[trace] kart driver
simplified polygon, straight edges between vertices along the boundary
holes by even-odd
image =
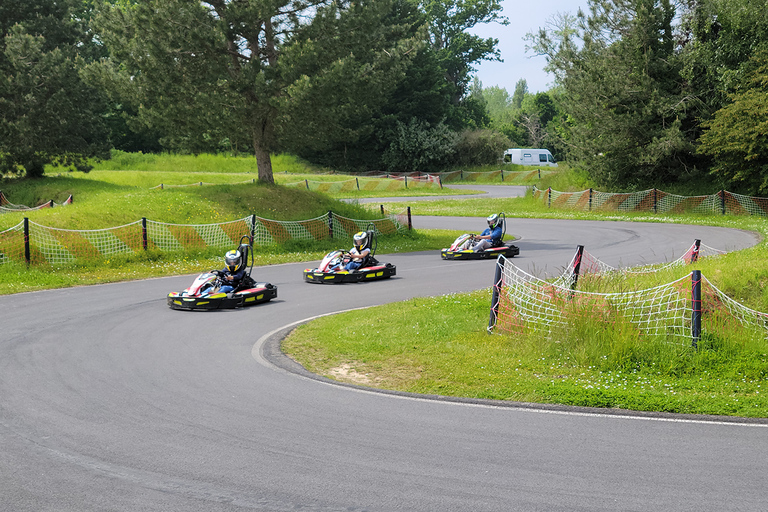
[[[349,260],[344,267],[345,270],[350,271],[355,270],[361,267],[370,253],[370,248],[366,247],[368,240],[368,234],[362,231],[355,234],[353,238],[354,242],[354,247],[349,252]],[[341,264],[340,264],[330,269],[334,271],[339,270]]]
[[[480,235],[473,235],[474,244],[472,250],[477,253],[490,247],[495,247],[501,245],[503,233],[502,224],[502,220],[498,214],[492,214],[486,218],[489,227],[483,231]]]
[[[218,291],[221,293],[228,293],[234,291],[240,283],[245,275],[245,267],[242,263],[241,259],[241,254],[239,250],[231,250],[226,253],[224,258],[225,266],[221,273],[221,277],[225,282]]]

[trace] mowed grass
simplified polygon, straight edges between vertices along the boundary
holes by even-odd
[[[607,323],[590,317],[577,318],[566,328],[553,331],[551,336],[487,333],[491,300],[491,289],[470,293],[418,299],[320,318],[295,329],[283,343],[283,350],[311,371],[342,382],[406,392],[471,398],[692,414],[724,415],[757,418],[768,417],[768,345],[764,328],[738,329],[734,332],[720,332],[710,325],[694,350],[689,339],[671,338],[641,339],[631,325],[616,318]],[[674,281],[696,267],[719,287],[757,310],[768,311],[768,297],[760,283],[768,279],[768,265],[761,256],[766,245],[728,255],[705,259],[692,267],[677,267],[639,278],[637,282],[591,283],[605,292],[620,287],[641,290],[667,279]],[[731,268],[746,268],[750,269],[730,273]],[[759,264],[750,265],[757,257]]]

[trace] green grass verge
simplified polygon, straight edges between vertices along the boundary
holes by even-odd
[[[195,274],[206,269],[223,267],[221,250],[208,250],[200,252],[186,252],[182,253],[151,251],[134,255],[119,255],[98,261],[54,266],[27,266],[20,263],[9,263],[0,265],[0,295],[59,288],[177,275]],[[329,251],[350,245],[351,241],[332,240],[317,243],[295,242],[277,246],[255,248],[254,253],[255,266],[259,267],[274,264],[310,261],[318,262]],[[442,230],[414,231],[407,233],[380,237],[377,255],[422,250],[438,250],[449,245],[459,232]],[[256,275],[260,273],[257,268]]]
[[[582,344],[543,342],[539,339],[488,334],[485,330],[489,316],[490,292],[486,290],[467,294],[419,299],[321,318],[299,327],[283,343],[283,350],[313,372],[336,380],[372,387],[424,394],[649,411],[758,417],[768,417],[768,389],[762,387],[768,370],[768,355],[765,343],[746,349],[703,340],[698,351],[679,344],[653,343],[634,345],[616,333],[594,337]],[[591,355],[585,355],[584,343],[595,347]],[[632,357],[625,357],[630,345]]]

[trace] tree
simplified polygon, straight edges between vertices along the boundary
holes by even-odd
[[[507,122],[511,119],[511,109],[512,101],[506,89],[498,86],[494,86],[483,89],[483,96],[486,100],[487,110],[492,123]]]
[[[747,193],[768,193],[768,101],[768,49],[763,49],[749,61],[749,71],[738,91],[730,96],[731,102],[716,112],[711,120],[703,124],[705,130],[700,139],[701,143],[699,151],[713,157],[715,164],[711,172],[735,184]]]
[[[79,4],[73,1],[31,0],[27,2],[5,2],[0,5],[0,111],[0,170],[12,174],[24,174],[30,177],[42,176],[45,165],[51,163],[88,170],[87,158],[96,156],[107,157],[109,147],[106,129],[101,117],[105,107],[100,94],[81,80],[78,71],[78,60],[93,57],[94,48],[83,23],[76,15]]]
[[[324,140],[339,133],[345,121],[374,110],[397,84],[415,42],[391,40],[390,26],[382,22],[391,9],[391,3],[385,0],[356,2],[335,0],[262,0],[240,1],[218,0],[149,0],[132,4],[109,5],[101,2],[97,26],[113,57],[97,72],[109,78],[103,81],[132,92],[141,121],[166,133],[162,141],[167,147],[199,151],[226,138],[233,144],[251,146],[256,158],[260,181],[273,182],[271,154],[302,125],[303,132]],[[309,140],[307,144],[320,144],[320,140]]]
[[[563,88],[563,107],[568,116],[568,124],[562,126],[569,159],[584,166],[597,183],[611,187],[630,188],[665,183],[685,178],[692,170],[696,158],[693,144],[694,136],[689,130],[692,113],[680,76],[680,61],[676,56],[672,21],[675,17],[675,10],[668,0],[589,0],[590,15],[579,13],[578,32],[583,44],[577,44],[573,28],[566,17],[558,32],[542,33],[535,39],[534,49],[548,54],[548,68],[555,72],[556,80]]]
[[[528,94],[528,88],[526,79],[522,78],[517,81],[514,92],[512,98],[512,107],[518,110],[521,108],[523,100],[526,94]]]
[[[699,117],[706,119],[730,101],[729,97],[744,81],[749,58],[758,52],[768,39],[768,4],[761,0],[687,0],[680,35],[683,56],[685,65],[680,74],[688,82],[690,91],[699,101]]]
[[[426,123],[413,118],[408,124],[398,123],[396,138],[384,154],[383,161],[388,170],[399,172],[431,172],[443,167],[449,162],[455,151],[455,147],[459,136],[442,124],[431,126]]]
[[[452,88],[452,103],[457,106],[466,93],[471,74],[475,69],[476,64],[483,60],[502,60],[497,48],[498,38],[483,38],[466,32],[479,24],[495,22],[505,26],[510,22],[501,15],[501,5],[499,0],[421,0],[421,7],[426,14],[429,30],[430,46],[437,55],[445,74],[445,78]]]
[[[329,130],[325,128],[313,131],[330,135],[321,138],[307,132],[305,123],[293,123],[294,129],[289,136],[282,139],[285,148],[314,162],[352,171],[381,169],[385,166],[382,158],[385,152],[399,137],[399,125],[407,125],[414,119],[436,127],[448,116],[450,96],[443,70],[438,64],[436,56],[426,44],[425,16],[418,11],[416,3],[409,0],[399,0],[394,3],[392,11],[380,25],[392,27],[388,36],[394,41],[403,39],[411,41],[409,60],[403,62],[402,73],[390,76],[397,84],[388,90],[377,92],[376,105],[371,102],[347,101],[352,115],[331,119],[334,129]],[[291,116],[313,115],[313,109],[298,104],[291,98]],[[328,93],[335,95],[344,90],[344,83],[337,87],[330,87]],[[329,103],[325,97],[317,101]]]

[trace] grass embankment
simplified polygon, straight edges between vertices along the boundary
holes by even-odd
[[[296,329],[283,343],[283,349],[312,372],[345,382],[412,393],[636,410],[768,418],[768,368],[768,342],[760,329],[733,336],[722,332],[703,336],[695,350],[687,339],[640,339],[635,331],[619,321],[599,322],[583,319],[548,336],[488,334],[485,329],[489,320],[490,289],[471,293],[419,299],[321,318]],[[768,297],[763,286],[755,285],[768,280],[768,265],[763,258],[765,243],[756,248],[705,260],[694,266],[673,268],[620,286],[640,290],[655,284],[648,281],[676,280],[695,267],[714,280],[722,291],[760,311],[768,311]]]
[[[252,158],[192,157],[180,156],[176,172],[172,170],[174,158],[168,155],[122,155],[140,171],[96,170],[89,173],[50,171],[46,178],[34,180],[4,180],[0,188],[13,203],[32,206],[51,200],[61,204],[70,194],[74,196],[74,204],[48,209],[0,214],[0,232],[18,225],[25,216],[31,221],[49,227],[77,230],[103,229],[132,223],[142,218],[174,224],[208,224],[235,220],[254,214],[263,218],[278,220],[304,220],[326,215],[329,210],[346,217],[363,220],[381,218],[380,211],[340,201],[328,195],[293,187],[252,183]],[[0,264],[0,294],[118,281],[174,274],[186,274],[221,265],[221,249],[197,252],[169,253],[153,251],[127,256],[115,256],[96,262],[82,262],[54,267],[34,266],[28,269],[21,263]],[[278,246],[255,247],[256,265],[318,260],[329,250],[349,245],[350,241],[331,240],[316,242],[294,241]],[[433,233],[413,231],[405,234],[382,236],[379,242],[379,253],[445,248],[457,234],[446,232]],[[278,176],[286,165],[293,177],[314,170],[294,159],[282,157],[275,159],[275,172]],[[150,188],[162,182],[185,184],[197,181],[212,182],[217,179],[238,184],[157,189]]]

